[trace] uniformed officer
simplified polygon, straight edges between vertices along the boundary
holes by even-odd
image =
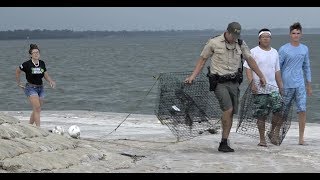
[[[211,73],[223,77],[233,77],[238,72],[238,68],[241,67],[242,68],[241,58],[241,54],[243,55],[244,59],[246,59],[250,68],[257,74],[260,79],[261,84],[264,86],[266,81],[262,73],[254,60],[251,55],[250,50],[243,40],[241,45],[238,43],[241,31],[241,25],[237,22],[233,22],[228,25],[227,30],[221,35],[211,39],[207,42],[203,49],[193,72],[190,76],[185,79],[185,83],[191,83],[202,70],[208,58],[211,57],[210,68]],[[228,139],[230,131],[232,126],[233,118],[233,114],[237,114],[239,101],[240,92],[239,87],[239,82],[230,79],[223,82],[218,82],[214,92],[216,96],[219,101],[220,107],[223,111],[222,122],[222,138],[218,150],[222,152],[235,152],[228,144]],[[227,78],[220,78],[223,79],[229,79]]]

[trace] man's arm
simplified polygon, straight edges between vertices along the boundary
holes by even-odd
[[[283,46],[281,47],[280,48],[278,52],[279,57],[279,61],[280,69],[283,69],[283,67],[285,60],[285,56],[284,47]]]
[[[266,81],[264,77],[264,76],[257,65],[255,60],[253,58],[249,49],[249,48],[245,42],[246,41],[243,41],[241,46],[241,50],[244,57],[245,60],[246,58],[246,61],[249,66],[257,75],[260,79],[260,81],[263,87],[266,83]]]
[[[311,96],[312,94],[312,89],[311,82],[307,82],[307,83],[306,87],[308,96]]]
[[[246,73],[247,79],[249,83],[253,80],[253,74],[251,69],[249,68],[244,68],[246,69]]]
[[[277,85],[279,89],[280,94],[283,95],[283,84],[281,76],[281,71],[280,70],[275,72],[275,77]]]
[[[306,87],[308,96],[311,96],[312,94],[311,79],[311,70],[310,65],[309,52],[307,48],[307,51],[305,59],[303,63],[303,68],[302,66],[305,75],[306,77],[306,82],[307,80]]]
[[[195,67],[192,74],[188,77],[185,79],[185,83],[189,83],[189,84],[193,82],[193,81],[196,77],[202,70],[207,60],[207,58],[203,58],[201,55],[200,58],[199,58]]]
[[[266,80],[265,80],[264,76],[257,65],[255,60],[250,56],[246,58],[246,60],[249,66],[257,75],[260,79],[261,84],[264,86],[266,84]]]
[[[251,69],[250,68],[246,68],[246,73],[247,79],[249,83],[253,83],[251,85],[251,89],[253,93],[256,93],[257,91],[257,87],[256,87],[254,82],[253,81],[253,73]]]

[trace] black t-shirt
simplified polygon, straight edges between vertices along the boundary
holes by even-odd
[[[39,65],[36,67],[33,63],[31,59],[27,61],[26,61],[22,64],[19,66],[20,70],[24,71],[25,72],[27,81],[32,84],[38,85],[42,85],[42,79],[44,76],[44,72],[46,72],[46,67],[44,61],[40,60],[39,61]]]

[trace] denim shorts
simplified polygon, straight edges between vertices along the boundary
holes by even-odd
[[[45,95],[43,86],[34,86],[27,83],[24,90],[26,96],[30,97],[31,96],[39,96],[39,98],[44,98]]]

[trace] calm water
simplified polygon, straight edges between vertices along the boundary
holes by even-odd
[[[45,61],[50,75],[56,82],[59,90],[46,89],[46,99],[43,110],[89,110],[96,111],[153,114],[157,92],[157,87],[151,88],[155,82],[153,76],[157,76],[161,72],[177,72],[192,71],[195,65],[203,46],[211,35],[197,36],[182,35],[178,36],[111,37],[96,39],[72,39],[50,40],[26,40],[0,41],[0,74],[1,80],[0,87],[1,91],[0,96],[0,110],[9,111],[31,110],[30,106],[23,92],[16,86],[15,77],[15,68],[28,58],[27,51],[30,43],[37,43],[41,50],[41,59]],[[312,69],[312,76],[313,96],[307,99],[308,105],[308,122],[320,122],[320,91],[318,70],[320,69],[320,53],[318,49],[320,45],[320,35],[304,35],[302,42],[309,46]],[[288,35],[273,35],[272,46],[277,49],[289,40]],[[257,36],[243,36],[243,38],[251,48],[257,45]],[[241,85],[242,93],[246,86],[246,82]],[[151,89],[151,93],[146,97],[146,93]],[[24,73],[20,80],[25,81]]]

